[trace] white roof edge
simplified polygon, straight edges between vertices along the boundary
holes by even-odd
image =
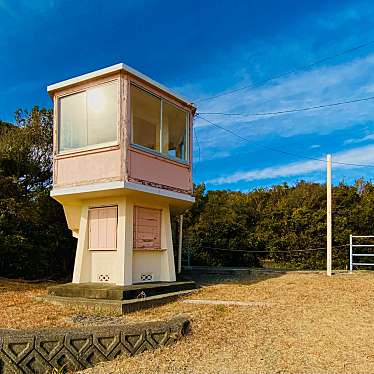
[[[92,192],[96,192],[105,190],[122,189],[124,188],[124,183],[121,181],[116,181],[112,182],[108,182],[85,185],[82,185],[66,187],[57,187],[59,188],[54,187],[50,192],[50,197],[81,193]]]
[[[189,100],[180,95],[161,84],[155,81],[149,77],[138,71],[123,63],[119,63],[114,65],[101,69],[88,73],[55,83],[47,86],[47,92],[51,93],[55,91],[84,81],[120,71],[122,70],[131,74],[158,88],[185,103],[195,108],[196,108],[194,104]]]
[[[132,182],[124,182],[124,187],[129,189],[147,193],[156,194],[160,196],[168,197],[193,203],[194,201],[195,203],[195,199],[193,196],[182,193],[163,189],[151,186],[144,185]]]
[[[115,181],[113,182],[108,182],[93,184],[76,186],[66,187],[53,188],[50,192],[50,197],[55,197],[74,194],[94,192],[117,189],[127,189],[146,193],[155,194],[159,196],[180,200],[192,203],[195,202],[195,198],[193,196],[179,192],[172,191],[159,188],[151,186],[148,186],[132,182]]]

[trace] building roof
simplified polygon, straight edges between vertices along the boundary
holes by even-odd
[[[195,105],[191,101],[187,99],[163,85],[157,82],[127,65],[123,63],[119,63],[114,65],[72,78],[56,83],[47,86],[47,90],[50,95],[59,90],[65,88],[72,86],[91,79],[111,74],[116,72],[123,71],[138,78],[168,94],[174,97],[180,101],[196,109]]]

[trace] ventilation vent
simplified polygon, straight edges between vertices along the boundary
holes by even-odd
[[[108,274],[99,274],[98,277],[98,281],[101,282],[109,282],[110,278],[110,275]]]
[[[145,274],[141,274],[141,277],[140,278],[142,282],[148,282],[153,281],[153,274],[151,273],[147,273]]]

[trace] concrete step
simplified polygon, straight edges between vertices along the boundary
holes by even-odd
[[[39,296],[34,298],[39,301],[44,301],[63,306],[84,308],[91,312],[106,313],[119,315],[164,304],[176,300],[181,297],[192,293],[195,290],[191,289],[189,290],[185,290],[167,293],[146,297],[128,300],[119,300],[97,299],[77,297],[71,297],[51,295]]]
[[[180,282],[153,282],[138,284],[127,286],[119,286],[111,284],[93,283],[86,283],[78,284],[70,283],[53,286],[48,289],[48,294],[52,296],[101,300],[115,300],[120,301],[125,300],[129,300],[160,295],[195,289],[197,285],[192,281],[182,281]]]

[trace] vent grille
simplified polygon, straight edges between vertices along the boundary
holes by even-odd
[[[151,273],[147,273],[145,274],[141,274],[141,278],[140,276],[141,281],[146,282],[154,281],[153,280],[153,274]]]
[[[98,277],[98,281],[101,282],[109,282],[110,280],[110,275],[108,274],[99,274]]]

